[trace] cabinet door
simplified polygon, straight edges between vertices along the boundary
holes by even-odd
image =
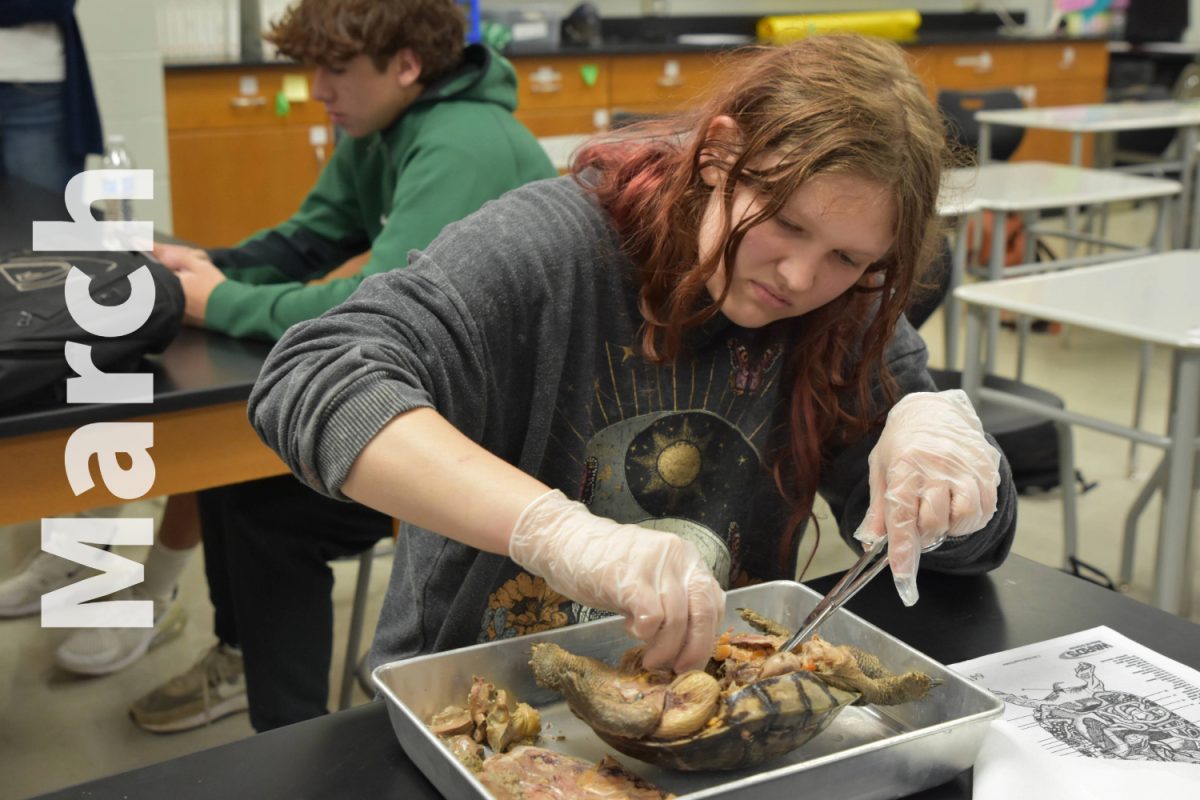
[[[609,100],[609,73],[607,60],[602,58],[546,57],[512,57],[512,62],[518,76],[518,112],[541,111],[553,109],[584,109],[607,108]]]
[[[175,235],[205,247],[230,246],[262,228],[280,223],[292,215],[315,182],[324,163],[324,154],[332,152],[332,137],[326,129],[329,144],[320,149],[312,144],[310,126],[293,126],[288,128],[248,129],[231,128],[172,132],[169,136],[172,195]]]
[[[1074,82],[1105,83],[1107,76],[1108,54],[1105,42],[1058,42],[1054,43],[1037,43],[1026,45],[1028,52],[1028,79],[1035,83],[1066,81]]]
[[[642,56],[624,56],[613,59],[611,73],[611,97],[614,112],[652,113],[679,110],[697,97],[716,73],[717,63],[711,54],[666,54]]]
[[[274,67],[258,69],[229,69],[168,72],[165,78],[165,98],[167,122],[169,130],[260,127],[283,127],[302,124],[323,124],[328,120],[323,106],[312,99],[291,101],[286,114],[281,116],[276,109],[276,97],[284,88],[285,79],[303,84],[305,93],[311,90],[311,76],[306,69],[299,67],[287,68]]]
[[[1036,87],[1035,106],[1044,107],[1101,103],[1105,101],[1105,87],[1102,81],[1045,82]],[[1066,164],[1070,163],[1070,133],[1030,129],[1026,133],[1021,145],[1013,156],[1014,160],[1035,160]],[[1083,156],[1083,166],[1093,165],[1094,136],[1089,134],[1084,137]]]
[[[977,46],[966,46],[960,45],[939,47],[936,70],[936,81],[939,88],[957,89],[961,90],[1003,87],[1015,88],[1027,82],[1026,53],[1021,44],[985,44]]]
[[[536,137],[540,137],[597,132],[607,127],[609,120],[608,108],[596,108],[566,109],[545,109],[519,110],[514,114],[515,118],[527,127]]]

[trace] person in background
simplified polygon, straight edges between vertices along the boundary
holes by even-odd
[[[798,549],[818,491],[827,500],[842,536],[855,548],[886,536],[892,573],[905,604],[915,603],[917,567],[976,574],[1001,564],[1015,534],[1016,498],[1008,465],[962,392],[936,392],[926,368],[927,348],[901,314],[920,273],[934,258],[940,235],[936,204],[947,147],[942,121],[897,45],[855,35],[830,35],[737,55],[695,111],[678,119],[643,124],[584,146],[569,176],[522,187],[448,228],[403,269],[371,281],[335,310],[289,329],[273,349],[250,396],[250,415],[257,432],[306,484],[330,497],[362,503],[403,521],[389,586],[370,655],[371,665],[571,624],[608,611],[622,614],[629,634],[645,641],[644,663],[681,671],[706,663],[724,612],[724,588],[797,576]]]
[[[313,189],[290,219],[229,249],[204,250],[160,244],[154,253],[181,278],[186,297],[185,322],[236,337],[274,340],[293,324],[317,316],[346,299],[367,278],[405,265],[410,250],[427,246],[444,226],[521,184],[557,174],[535,137],[515,119],[516,75],[511,65],[487,46],[464,46],[465,22],[454,0],[301,0],[266,35],[285,56],[315,67],[311,93],[345,134]],[[249,707],[252,726],[261,731],[326,713],[332,640],[332,572],[326,562],[366,550],[392,533],[392,519],[377,511],[326,499],[288,475],[170,498],[156,547],[180,555],[162,570],[145,569],[148,583],[168,572],[177,577],[201,532],[218,642],[193,667],[133,702],[130,715],[139,726],[157,732],[187,730]],[[129,653],[146,651],[156,629],[80,631],[59,649],[59,664],[92,674],[130,663]],[[316,282],[355,255],[371,251],[359,273]],[[199,526],[187,522],[193,515],[172,512],[190,501],[198,504]]]
[[[68,181],[84,169],[87,154],[103,152],[102,129],[82,38],[74,14],[75,0],[0,0],[0,178],[15,177],[61,196]],[[15,618],[39,614],[42,595],[95,573],[75,563],[38,550],[30,561],[15,574],[0,581],[0,618]],[[160,512],[161,498],[138,504],[90,510],[79,516],[102,518]],[[0,536],[9,532],[37,540],[38,520],[0,529]],[[162,634],[177,632],[182,621],[177,613],[169,620],[163,615]],[[174,584],[165,587],[164,609]]]
[[[61,194],[68,180],[83,170],[87,153],[103,153],[101,125],[82,38],[74,16],[75,0],[3,0],[0,4],[0,176],[13,176]]]

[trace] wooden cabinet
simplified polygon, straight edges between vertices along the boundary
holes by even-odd
[[[603,58],[551,57],[515,57],[511,59],[518,75],[518,107],[515,116],[537,136],[551,136],[594,131],[606,127],[609,120],[609,58]]]
[[[613,59],[611,71],[611,105],[614,113],[651,114],[678,110],[703,90],[715,74],[715,56],[704,54],[670,55],[628,56]]]
[[[1105,101],[1108,64],[1107,45],[1103,42],[1061,43],[1044,42],[1025,45],[1028,53],[1027,82],[1032,89],[1032,96],[1027,99],[1030,105],[1040,107],[1101,103]],[[1065,163],[1070,162],[1070,133],[1029,129],[1015,158]],[[1094,136],[1084,138],[1084,164],[1093,164]]]
[[[537,136],[590,133],[607,128],[617,114],[647,115],[677,110],[703,90],[715,72],[716,56],[708,53],[602,56],[592,59],[557,57],[518,56],[512,58],[519,80],[517,117]]]
[[[292,100],[285,109],[276,106],[286,76],[294,97],[298,96],[297,82],[309,83],[311,75],[294,66],[281,67],[169,69],[166,73],[166,110],[175,235],[205,247],[230,246],[260,229],[277,224],[292,214],[315,182],[333,146],[332,132],[322,105],[312,100]]]
[[[721,53],[665,53],[649,55],[608,55],[592,59],[522,56],[511,59],[518,70],[521,89],[517,116],[538,136],[591,133],[606,127],[615,113],[648,114],[677,110],[700,93],[721,67]],[[1109,60],[1105,42],[1034,42],[1002,41],[978,45],[919,45],[906,48],[914,70],[925,84],[932,101],[940,88],[958,89],[1015,88],[1030,107],[1103,102]],[[1067,162],[1069,157],[1069,135],[1029,129],[1013,159]],[[590,63],[600,77],[584,86],[579,71]],[[1085,145],[1085,163],[1091,163],[1091,142]]]
[[[1090,42],[1002,42],[976,46],[961,45],[913,48],[918,64],[917,70],[929,89],[931,99],[935,99],[938,89],[981,89],[1007,87],[1016,89],[1028,107],[1043,107],[1103,102],[1108,66],[1108,53],[1104,42]],[[1021,145],[1013,156],[1013,160],[1039,160],[1064,163],[1069,161],[1069,134],[1031,129],[1026,131]],[[1092,163],[1092,144],[1085,140],[1084,163]]]
[[[205,246],[227,246],[264,227],[279,223],[292,213],[315,182],[334,141],[322,105],[313,101],[292,102],[286,114],[277,114],[275,101],[286,76],[310,77],[296,66],[245,68],[171,68],[166,73],[166,105],[176,235]],[[732,69],[721,52],[578,56],[516,56],[511,59],[518,74],[518,118],[537,136],[592,133],[609,127],[615,114],[645,115],[678,110],[701,93],[719,70]],[[1102,102],[1109,59],[1105,42],[999,42],[978,45],[920,45],[907,48],[914,68],[934,100],[939,88],[1016,87],[1029,105],[1044,106]],[[1068,162],[1069,137],[1063,133],[1029,130],[1014,158]],[[1084,152],[1090,164],[1091,142]]]

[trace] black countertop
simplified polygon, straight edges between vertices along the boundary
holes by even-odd
[[[1200,626],[1069,575],[1014,555],[989,576],[959,577],[922,573],[920,602],[913,610],[902,607],[890,580],[877,580],[864,587],[847,608],[942,663],[951,663],[1104,625],[1192,668],[1200,668]],[[43,796],[47,799],[128,800],[199,800],[203,798],[326,798],[369,797],[375,800],[422,800],[441,797],[397,744],[384,704],[375,702],[194,754],[71,787]],[[958,800],[971,797],[971,774],[967,771],[950,782],[912,796],[920,800]],[[837,576],[828,576],[811,582],[818,591],[828,590]]]
[[[233,339],[216,333],[185,327],[161,355],[146,356],[144,370],[154,375],[154,402],[149,406],[137,404],[86,404],[66,405],[0,416],[0,437],[14,436],[98,422],[193,408],[246,399],[270,348],[268,343]],[[32,241],[32,220],[69,220],[62,197],[14,178],[0,176],[0,253],[31,248]]]

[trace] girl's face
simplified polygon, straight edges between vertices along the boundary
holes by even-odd
[[[732,282],[721,309],[723,314],[740,327],[756,328],[813,311],[834,299],[858,282],[869,265],[887,255],[893,240],[894,202],[884,186],[862,177],[823,173],[801,186],[774,217],[751,228],[742,239],[732,271]],[[723,199],[719,191],[712,192],[700,230],[699,246],[702,259],[721,247]],[[733,191],[733,225],[762,209],[763,197],[741,184]],[[705,284],[714,301],[721,295],[729,266],[723,262]],[[710,171],[705,180],[718,188],[724,174]]]

